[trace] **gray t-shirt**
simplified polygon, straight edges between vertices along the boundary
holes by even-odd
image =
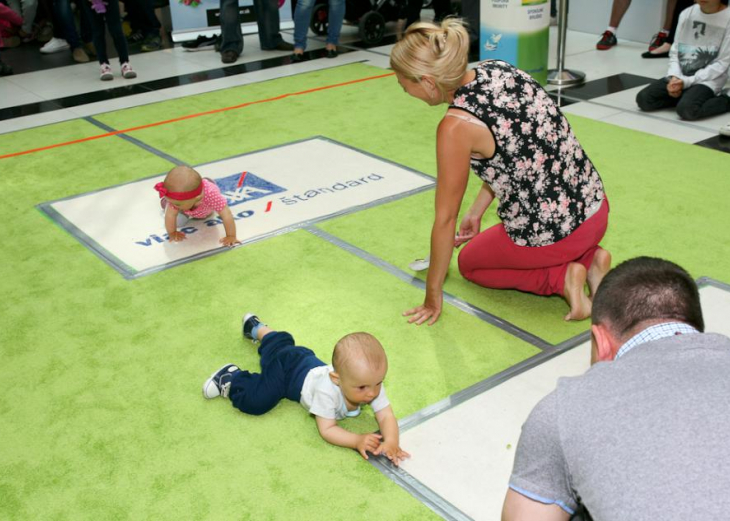
[[[569,512],[576,508],[578,500],[583,503],[596,521],[685,521],[693,519],[730,519],[730,339],[716,333],[675,336],[637,346],[616,361],[596,364],[582,376],[560,379],[556,389],[536,406],[523,426],[510,483],[512,489],[540,502],[557,504]]]

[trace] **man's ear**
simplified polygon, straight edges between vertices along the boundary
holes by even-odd
[[[592,363],[599,361],[612,361],[620,346],[620,344],[606,325],[602,324],[592,324],[591,329],[593,344]]]
[[[336,372],[330,372],[329,375],[330,378],[333,383],[338,386],[340,385],[340,377],[338,373]]]

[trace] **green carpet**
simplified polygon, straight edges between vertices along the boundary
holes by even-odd
[[[254,309],[274,328],[286,329],[328,362],[334,342],[348,331],[367,330],[383,341],[391,363],[385,386],[398,417],[405,416],[536,354],[536,348],[448,305],[436,327],[408,327],[399,313],[423,301],[422,291],[305,231],[294,232],[128,282],[34,208],[35,204],[165,172],[171,164],[122,139],[111,137],[0,161],[0,186],[12,208],[0,261],[3,284],[0,377],[5,389],[0,399],[0,519],[428,519],[436,516],[352,451],[330,446],[318,436],[315,423],[298,404],[287,402],[261,418],[242,415],[223,400],[204,401],[200,384],[218,367],[229,361],[254,369],[258,365],[256,351],[240,337],[240,314]],[[695,276],[708,275],[729,282],[726,194],[730,156],[578,118],[571,118],[577,133],[605,180],[613,209],[606,244],[618,261],[639,254],[661,255],[685,265]],[[196,164],[321,134],[433,175],[435,126],[442,112],[406,97],[393,78],[384,78],[134,132],[133,136],[174,157]],[[318,225],[323,229],[403,269],[414,258],[426,254],[434,199],[431,191]],[[113,128],[127,128],[200,111],[381,74],[382,69],[357,64],[97,116]],[[445,289],[554,343],[584,330],[587,324],[565,324],[563,300],[479,288],[461,279],[453,267]],[[0,154],[100,134],[99,128],[79,120],[0,136]],[[368,410],[361,418],[344,422],[344,427],[363,432],[377,427]],[[719,240],[706,231],[709,226],[719,229]]]

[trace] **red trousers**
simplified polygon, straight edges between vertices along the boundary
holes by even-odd
[[[482,232],[465,245],[458,257],[459,270],[465,278],[481,286],[496,289],[514,289],[539,295],[562,295],[568,263],[579,262],[589,269],[595,253],[607,229],[609,208],[608,200],[605,199],[599,210],[567,237],[549,246],[533,247],[517,246],[505,232],[503,224],[495,225]]]

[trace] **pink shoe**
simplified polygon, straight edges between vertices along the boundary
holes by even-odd
[[[114,77],[110,66],[108,63],[105,63],[101,64],[101,70],[100,79],[103,81],[108,81],[113,80]]]
[[[132,68],[129,62],[126,62],[121,65],[121,71],[123,78],[128,79],[132,79],[137,77],[136,73]]]

